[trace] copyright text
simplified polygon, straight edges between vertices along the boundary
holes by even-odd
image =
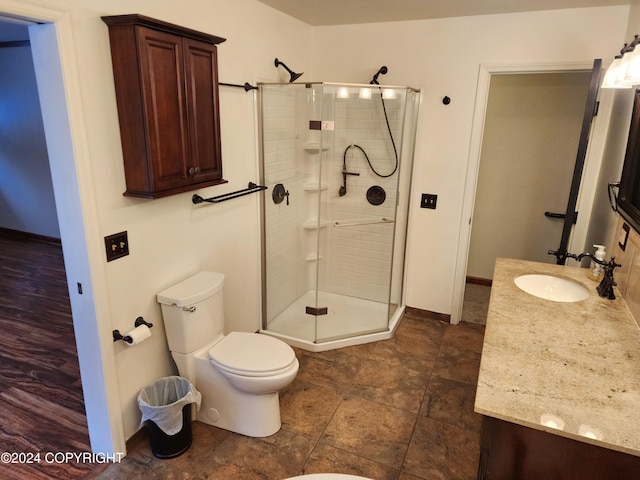
[[[0,462],[4,464],[52,464],[75,463],[119,463],[124,456],[122,452],[109,453],[95,452],[2,452],[0,455]]]

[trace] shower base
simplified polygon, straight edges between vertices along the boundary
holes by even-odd
[[[388,304],[326,292],[319,292],[318,306],[328,308],[328,313],[317,317],[317,331],[318,341],[313,341],[316,337],[316,316],[305,314],[305,307],[315,305],[315,291],[311,290],[305,293],[269,323],[267,329],[261,332],[278,338],[295,347],[314,352],[329,350],[392,338],[401,318],[404,307],[397,309],[387,328]]]

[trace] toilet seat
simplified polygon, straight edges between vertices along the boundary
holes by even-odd
[[[280,340],[266,335],[242,332],[231,332],[212,347],[208,352],[209,359],[220,370],[237,375],[251,377],[261,377],[274,376],[286,372],[296,365],[296,355],[291,347]]]

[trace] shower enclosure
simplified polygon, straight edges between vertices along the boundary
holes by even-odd
[[[403,280],[410,186],[420,91],[407,87],[322,83],[295,84],[260,84],[258,92],[261,141],[261,182],[268,187],[262,203],[262,331],[304,349],[319,351],[392,337],[403,310]]]

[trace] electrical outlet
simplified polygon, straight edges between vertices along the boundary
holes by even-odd
[[[436,209],[437,199],[437,195],[435,194],[422,194],[421,201],[421,203],[420,208]]]
[[[624,223],[622,227],[622,230],[620,231],[618,244],[622,251],[625,251],[626,249],[630,231],[630,227],[628,224]]]
[[[126,231],[122,232],[105,237],[105,242],[106,254],[107,262],[129,255],[129,247],[127,235]]]

